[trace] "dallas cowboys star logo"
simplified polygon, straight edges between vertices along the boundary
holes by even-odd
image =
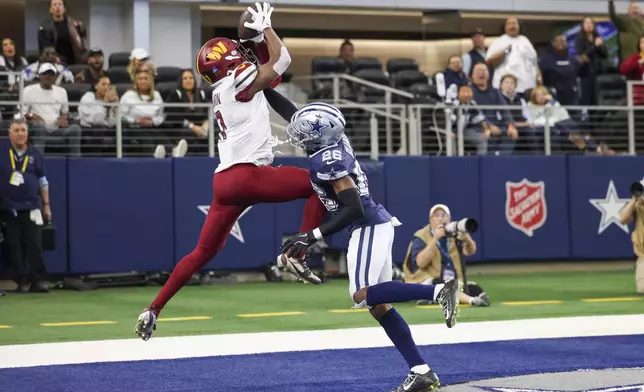
[[[620,199],[617,192],[613,180],[609,182],[608,190],[604,199],[590,199],[589,202],[598,210],[602,213],[602,214],[598,230],[598,234],[602,233],[612,224],[614,224],[628,234],[629,232],[628,225],[621,223],[619,218],[619,214],[622,209],[631,199]]]
[[[325,125],[321,123],[321,116],[318,115],[316,121],[312,122],[307,120],[307,122],[311,128],[310,132],[311,134],[315,134],[319,137],[323,136],[322,135],[322,130],[328,127],[328,125]]]
[[[231,237],[232,236],[242,243],[245,243],[242,231],[240,226],[239,221],[245,214],[249,212],[252,207],[251,205],[241,213],[230,232]],[[201,205],[196,207],[207,216],[210,206],[208,205]]]

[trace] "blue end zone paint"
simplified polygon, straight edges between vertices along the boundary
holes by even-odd
[[[318,351],[154,361],[56,366],[0,370],[0,384],[3,392],[79,391],[104,392],[119,391],[156,392],[256,391],[269,392],[343,392],[385,391],[404,381],[407,370],[401,357],[393,348]],[[421,352],[440,377],[443,385],[459,383],[483,379],[537,373],[590,369],[644,367],[644,358],[636,347],[644,346],[644,335],[608,337],[526,340],[429,346],[422,347]]]

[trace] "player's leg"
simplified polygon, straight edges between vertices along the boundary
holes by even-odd
[[[356,299],[356,294],[370,285],[376,285],[390,282],[392,277],[392,263],[391,254],[394,237],[394,226],[390,223],[385,223],[356,230],[352,236],[347,257],[351,286],[350,293],[358,306],[366,306],[365,301]],[[417,392],[435,390],[441,383],[422,357],[414,341],[408,324],[396,310],[388,302],[373,306],[369,306],[371,314],[381,325],[396,348],[408,364],[410,373],[405,382],[394,391]]]
[[[388,280],[378,282],[379,275],[381,270],[377,269],[374,277],[369,276],[370,281],[353,294],[354,301],[372,307],[383,304],[423,300],[437,301],[441,306],[445,315],[446,325],[450,328],[454,326],[459,309],[459,295],[461,287],[458,280],[454,279],[444,284],[430,285],[406,283]],[[376,235],[386,239],[390,234],[393,239],[393,225],[389,224],[375,225],[375,230],[369,237]],[[367,255],[362,255],[364,259],[363,264],[368,265],[375,258],[381,257],[379,253],[375,254],[369,251]],[[389,242],[381,240],[375,240],[375,247],[380,248]],[[366,249],[370,249],[372,237],[370,239]],[[382,253],[387,256],[390,253]],[[390,264],[387,268],[391,268]]]
[[[308,170],[290,166],[279,167],[267,166],[257,167],[253,166],[244,169],[251,172],[246,174],[250,179],[241,191],[249,204],[285,202],[300,199],[307,199],[303,214],[300,228],[301,232],[312,230],[321,224],[326,214],[325,208],[312,188]],[[302,281],[317,284],[321,284],[321,279],[310,271],[304,260],[289,258],[280,254],[277,258],[278,267],[291,273]]]
[[[207,215],[196,247],[191,253],[183,257],[176,266],[156,298],[149,307],[139,317],[135,332],[144,340],[148,340],[156,326],[156,319],[162,309],[168,302],[185,284],[191,277],[211,260],[216,254],[222,250],[232,227],[245,207],[233,205],[221,205],[213,200]]]

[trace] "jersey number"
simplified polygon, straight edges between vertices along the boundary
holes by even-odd
[[[227,135],[226,134],[227,128],[221,113],[220,111],[216,111],[215,114],[220,130],[219,135],[220,140],[222,140],[222,141],[227,139]]]
[[[328,150],[323,152],[322,156],[322,160],[327,164],[331,163],[334,161],[341,161],[342,159],[342,155],[341,151],[337,150],[328,151],[330,150]]]

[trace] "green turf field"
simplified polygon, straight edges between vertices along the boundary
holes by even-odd
[[[333,280],[320,286],[315,286],[292,282],[186,287],[171,301],[162,314],[162,318],[197,318],[190,320],[160,320],[155,336],[343,328],[373,326],[377,325],[366,312],[349,311],[352,304],[349,298],[347,281]],[[0,298],[0,345],[61,341],[91,340],[133,337],[132,331],[138,314],[156,295],[160,286],[134,288],[104,289],[88,292],[53,291],[49,294],[11,294]],[[633,271],[616,272],[561,272],[512,275],[480,275],[472,278],[490,293],[493,304],[488,308],[474,308],[466,307],[461,310],[460,321],[479,321],[585,315],[628,314],[642,313],[644,309],[644,297],[635,295]],[[442,323],[442,311],[435,308],[422,308],[409,303],[397,306],[410,324]],[[55,325],[59,323],[75,323],[80,322],[101,322],[105,323],[79,325]],[[284,315],[256,315],[267,313],[288,313]],[[603,299],[599,302],[588,302],[583,299]]]

